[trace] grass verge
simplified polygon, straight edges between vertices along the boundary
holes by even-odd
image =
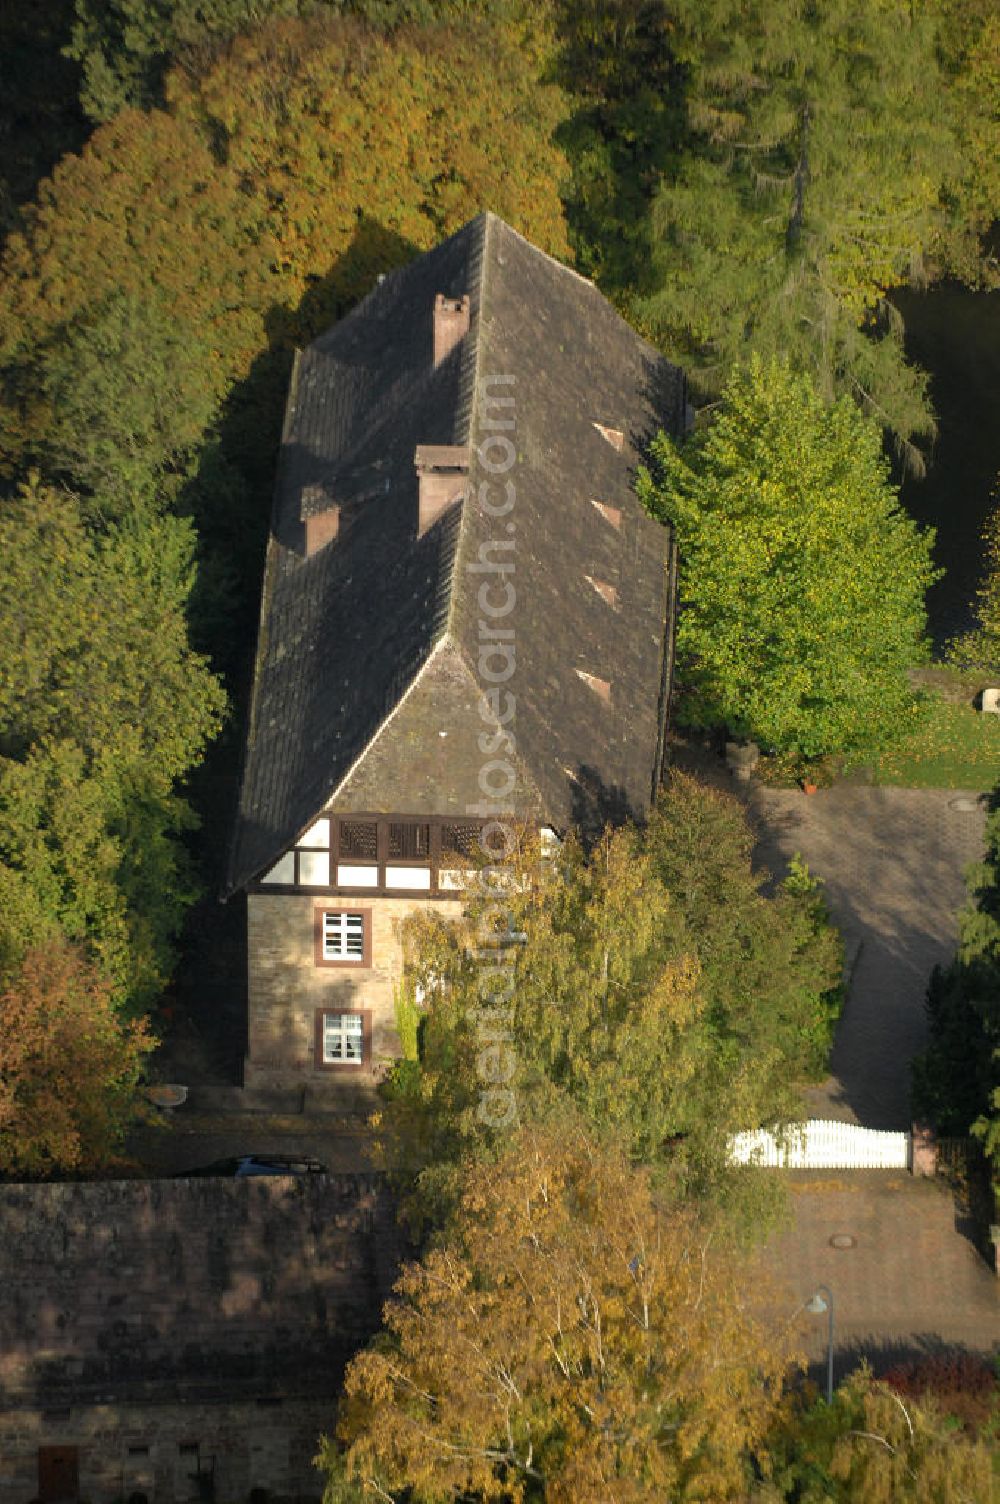
[[[866,771],[873,784],[913,787],[931,787],[982,790],[992,787],[1000,774],[1000,717],[981,714],[968,703],[953,702],[931,693],[925,714],[913,732],[875,760],[844,768],[848,776]]]

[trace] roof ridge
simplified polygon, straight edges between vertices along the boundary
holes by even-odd
[[[644,335],[635,329],[613,301],[602,292],[595,281],[565,262],[535,244],[501,217],[488,210],[485,213],[489,219],[499,224],[507,234],[515,238],[528,248],[535,256],[543,258],[548,261],[560,271],[567,274],[591,289],[629,331],[633,337],[660,360],[667,360],[663,352]]]
[[[472,338],[460,342],[460,370],[459,393],[455,421],[455,430],[461,441],[468,444],[470,440],[478,380],[479,358],[483,316],[483,295],[485,284],[486,250],[491,216],[488,211],[483,211],[464,228],[472,230],[469,260],[470,284],[476,283],[476,303],[474,323],[469,332]],[[468,290],[470,297],[473,289],[471,284]]]
[[[331,480],[342,477],[359,455],[390,423],[405,404],[419,400],[433,384],[439,373],[455,355],[451,351],[439,365],[431,364],[413,374],[411,379],[401,381],[389,392],[375,421],[362,432],[355,443],[336,460],[332,469]],[[472,339],[458,343],[459,389],[454,421],[454,431],[457,442],[468,443],[476,386],[476,352],[479,341],[479,321],[477,317]],[[485,260],[485,248],[491,214],[484,210],[433,250],[438,250],[465,235],[470,241],[470,284],[478,278],[477,314],[481,308]],[[334,328],[338,328],[371,303],[373,298],[412,266],[412,262],[386,275]],[[324,358],[328,358],[321,336],[311,346]],[[282,443],[287,438],[283,430]]]
[[[486,272],[491,228],[495,217],[490,210],[485,210],[471,223],[483,225],[476,237],[475,256],[469,259],[478,276],[474,337],[470,342],[471,348],[466,354],[463,363],[462,399],[464,404],[460,417],[464,427],[465,441],[471,448],[475,414],[475,396],[479,389],[483,330],[486,312],[485,307]],[[469,527],[461,527],[453,560],[451,578],[449,582],[449,607],[445,625],[445,634],[452,635],[456,605],[455,577],[458,571],[460,558],[464,559],[463,542],[469,537]],[[463,515],[469,503],[470,493],[467,489],[465,500],[462,505]]]

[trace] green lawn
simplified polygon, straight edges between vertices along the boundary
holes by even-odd
[[[872,783],[898,786],[960,788],[983,790],[993,787],[1000,779],[1000,717],[980,714],[968,704],[950,703],[932,694],[928,710],[917,730],[875,761],[845,769],[847,775],[869,773]]]

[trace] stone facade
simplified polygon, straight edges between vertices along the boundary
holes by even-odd
[[[462,900],[302,893],[248,894],[248,1051],[243,1085],[254,1088],[310,1085],[337,1097],[348,1110],[365,1110],[371,1101],[373,1086],[390,1061],[398,1056],[400,1048],[395,1019],[395,991],[402,978],[401,922],[409,915],[427,908],[449,919],[461,915]],[[321,1010],[370,1012],[370,1056],[363,1067],[316,1068],[316,1015]],[[370,916],[370,966],[320,966],[315,959],[316,913],[334,909],[361,911]]]
[[[193,1179],[1,1186],[0,1206],[0,1504],[52,1504],[67,1497],[88,1504],[119,1504],[141,1494],[149,1504],[248,1504],[253,1488],[267,1491],[254,1499],[317,1499],[322,1489],[312,1464],[321,1433],[331,1430],[345,1364],[376,1328],[395,1268],[397,1233],[382,1178],[371,1174],[229,1180]]]
[[[272,1504],[293,1499],[298,1504],[321,1499],[323,1480],[312,1464],[322,1435],[333,1431],[336,1400],[280,1399],[261,1402],[132,1404],[70,1407],[44,1411],[28,1409],[0,1412],[0,1504],[48,1504],[46,1482],[58,1475],[76,1482],[81,1504],[138,1504],[141,1498],[152,1504]]]

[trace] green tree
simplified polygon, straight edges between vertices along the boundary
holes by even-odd
[[[655,872],[682,917],[698,967],[698,988],[706,1009],[701,1025],[713,1043],[710,1055],[689,1096],[689,1129],[710,1141],[721,1121],[733,1132],[741,1126],[795,1118],[801,1111],[800,1085],[824,1078],[843,997],[843,946],[838,930],[832,925],[819,883],[797,857],[771,897],[761,892],[767,873],[752,868],[754,836],[740,802],[675,770],[658,800],[643,842]]]
[[[137,1089],[146,1058],[155,1044],[143,1021],[122,1022],[113,1007],[110,987],[78,948],[59,942],[29,952],[0,990],[0,1170],[5,1174],[43,1175],[66,1170],[92,1171],[108,1163],[120,1147],[126,1130],[138,1113]]]
[[[653,212],[656,291],[640,301],[639,314],[707,395],[716,396],[733,365],[751,353],[786,356],[828,396],[846,391],[918,457],[908,440],[933,430],[924,375],[905,363],[900,327],[885,293],[921,273],[922,258],[938,246],[949,222],[943,190],[961,171],[946,81],[940,71],[933,9],[882,0],[860,7],[848,0],[809,7],[793,1],[683,0],[671,7],[673,55],[686,80],[687,130],[673,170],[664,178]]]
[[[357,16],[377,30],[391,30],[402,25],[428,26],[439,20],[449,24],[475,18],[484,11],[498,21],[530,12],[529,0],[465,0],[76,0],[75,21],[65,55],[81,64],[80,102],[89,119],[107,123],[125,107],[153,108],[163,103],[164,76],[175,63],[194,71],[237,34],[254,31],[273,19],[321,14]]]
[[[520,1121],[535,1121],[568,1099],[597,1133],[613,1128],[638,1158],[657,1164],[676,1187],[742,1212],[745,1189],[753,1202],[759,1183],[727,1165],[727,1139],[735,1131],[801,1115],[800,1085],[824,1071],[839,998],[842,950],[811,881],[800,871],[775,899],[764,898],[750,867],[751,836],[739,804],[675,774],[644,835],[629,829],[606,833],[588,854],[571,838],[555,859],[542,861],[530,843],[520,855],[518,883],[505,883],[500,908],[488,885],[473,893],[461,924],[424,916],[407,926],[408,984],[421,987],[427,1001],[419,1032],[419,1060],[400,1062],[390,1080],[381,1124],[390,1160],[408,1191],[408,1215],[439,1222],[454,1193],[456,1168],[467,1154],[489,1154],[508,1127],[492,1109],[491,1081],[512,1091]],[[486,944],[498,946],[497,971],[483,965]]]
[[[994,1452],[986,1441],[967,1438],[939,1410],[932,1399],[907,1400],[863,1370],[850,1376],[836,1391],[832,1405],[791,1400],[762,1451],[769,1480],[751,1494],[758,1504],[871,1504],[979,1504],[993,1497]]]
[[[683,76],[670,48],[674,22],[665,0],[556,0],[553,7],[557,44],[550,68],[572,99],[572,111],[556,133],[573,169],[566,193],[570,237],[578,267],[634,316],[634,293],[651,290],[652,245],[650,204],[684,140]]]
[[[115,1002],[133,1013],[149,1008],[168,981],[175,959],[174,942],[186,909],[198,892],[186,852],[178,839],[196,823],[190,809],[180,797],[145,783],[137,772],[123,773],[111,756],[90,757],[70,741],[35,744],[23,759],[0,758],[0,969],[17,963],[29,946],[42,944],[61,934],[82,944],[113,987]]]
[[[539,863],[537,845],[527,842],[518,859],[516,883],[504,883],[499,917],[496,896],[488,889],[473,893],[461,923],[421,915],[406,927],[410,979],[430,1000],[420,1028],[420,1063],[403,1062],[394,1073],[383,1122],[392,1160],[402,1177],[420,1177],[411,1213],[439,1221],[454,1192],[456,1167],[468,1152],[482,1152],[498,1140],[486,1089],[491,1080],[516,1093],[518,1115],[528,1120],[545,1115],[562,1096],[576,1103],[593,1125],[618,1126],[639,1155],[654,1156],[685,1124],[685,1090],[696,1077],[705,1043],[693,1025],[703,1007],[697,991],[697,974],[678,919],[633,830],[606,833],[588,860],[575,838],[567,839],[556,861]],[[497,947],[497,970],[483,967],[483,947]],[[507,941],[509,932],[528,936],[525,943]]]
[[[0,669],[0,748],[14,754],[46,738],[71,739],[90,757],[112,758],[119,771],[140,770],[152,787],[165,791],[197,761],[208,739],[217,731],[225,698],[205,659],[190,650],[184,609],[193,581],[193,549],[190,525],[172,518],[122,524],[97,535],[86,527],[78,499],[33,480],[21,488],[0,519],[0,549],[6,564],[0,583],[0,634],[6,649]]]
[[[684,692],[683,713],[689,723],[721,726],[803,759],[877,748],[910,723],[917,708],[905,672],[926,656],[924,595],[937,575],[930,562],[933,533],[919,530],[900,509],[882,452],[879,428],[845,398],[827,406],[808,378],[777,362],[754,360],[731,376],[716,420],[680,446],[663,434],[652,445],[651,468],[640,473],[638,492],[648,511],[677,528],[681,560],[678,661]]]
[[[211,357],[202,329],[178,327],[163,307],[161,295],[153,288],[144,295],[112,292],[103,304],[86,310],[56,333],[38,355],[36,380],[46,406],[39,459],[48,475],[60,478],[74,490],[94,497],[100,519],[106,522],[123,520],[147,503],[163,508],[190,474],[193,459],[217,415],[218,396],[203,378]]]
[[[161,104],[163,75],[180,54],[190,54],[275,16],[295,15],[307,7],[299,0],[76,0],[75,20],[65,54],[81,64],[81,106],[92,121],[107,122],[127,106],[147,109]],[[333,9],[343,8],[337,0],[325,0]]]
[[[938,7],[938,48],[947,89],[947,102],[953,117],[961,153],[959,177],[948,184],[947,199],[952,216],[947,242],[942,248],[945,264],[967,282],[996,286],[999,268],[994,250],[984,257],[978,236],[990,247],[989,235],[1000,213],[1000,115],[996,103],[1000,93],[1000,19],[992,0],[942,0]]]
[[[404,1272],[385,1312],[386,1331],[349,1365],[336,1443],[325,1441],[321,1461],[332,1481],[327,1499],[343,1498],[343,1484],[359,1484],[363,1498],[428,1500],[583,1501],[735,1500],[745,1497],[746,1461],[772,1421],[789,1353],[784,1339],[753,1318],[739,1290],[733,1259],[689,1213],[657,1203],[647,1173],[633,1168],[619,1151],[599,1147],[565,1123],[557,1133],[524,1131],[514,1138],[497,1164],[471,1168],[463,1184],[460,1209],[442,1244]]]
[[[934,969],[928,991],[929,1045],[913,1064],[913,1097],[915,1113],[933,1124],[941,1133],[963,1135],[970,1131],[980,1137],[1000,1185],[1000,801],[995,790],[987,822],[985,861],[970,867],[967,876],[968,899],[959,916],[959,946],[949,966]]]
[[[190,526],[176,519],[149,516],[100,531],[85,524],[78,498],[35,481],[25,484],[0,520],[0,545],[6,565],[0,584],[0,635],[5,644],[0,680],[0,962],[15,963],[27,948],[59,932],[85,945],[115,989],[115,1000],[135,1009],[150,1005],[170,973],[175,933],[196,888],[178,838],[194,821],[174,786],[199,760],[225,708],[223,692],[207,663],[188,646],[185,607],[192,579]]]

